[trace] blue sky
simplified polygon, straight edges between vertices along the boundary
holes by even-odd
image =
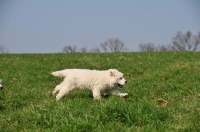
[[[155,44],[168,44],[171,42],[171,38],[179,31],[185,32],[189,30],[194,34],[197,34],[200,30],[200,0],[121,0],[0,0],[0,45],[7,47],[10,53],[49,53],[62,52],[62,47],[69,45],[76,45],[78,48],[85,47],[89,50],[96,47],[109,38],[118,38],[124,42],[129,51],[138,51],[138,45],[141,43],[146,43],[151,42]]]

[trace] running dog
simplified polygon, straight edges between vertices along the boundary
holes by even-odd
[[[123,84],[124,86],[127,82],[123,76],[123,73],[120,72],[116,69],[112,69],[101,71],[97,70],[79,69],[64,69],[66,70],[57,71],[50,73],[53,75],[59,77],[64,77],[64,79],[62,83],[56,86],[53,92],[52,93],[53,95],[59,92],[56,97],[56,99],[57,101],[69,92],[75,89],[76,88],[83,89],[87,89],[92,90],[94,99],[100,99],[103,92],[107,94],[105,95],[117,95],[121,97],[127,96],[129,94],[127,93],[123,93],[116,89],[117,85],[121,90],[123,88]]]

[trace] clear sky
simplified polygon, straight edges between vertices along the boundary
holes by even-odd
[[[171,42],[171,38],[174,37],[178,30],[184,33],[189,30],[194,34],[197,34],[200,30],[200,0],[0,0],[0,45],[7,47],[10,53],[49,53],[62,52],[62,47],[69,45],[75,45],[79,48],[83,47],[87,47],[88,50],[96,47],[109,38],[118,38],[124,42],[129,51],[138,51],[138,45],[141,43],[146,43],[151,42],[155,44],[168,44]]]

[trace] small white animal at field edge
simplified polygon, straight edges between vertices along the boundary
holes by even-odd
[[[0,90],[4,89],[3,88],[2,84],[2,80],[0,78]]]

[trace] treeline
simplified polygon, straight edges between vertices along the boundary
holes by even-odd
[[[200,49],[200,32],[196,35],[192,35],[192,32],[188,31],[185,33],[180,32],[182,31],[178,31],[175,36],[170,40],[173,41],[169,44],[163,45],[156,45],[150,42],[148,43],[141,43],[139,46],[139,51],[146,52],[159,52],[176,51],[199,51]]]
[[[200,32],[197,32],[199,33],[195,35],[195,33],[193,36],[192,32],[188,31],[185,33],[183,33],[180,31],[179,30],[171,40],[171,43],[168,44],[156,45],[155,44],[151,42],[145,43],[140,43],[139,46],[139,51],[142,52],[159,52],[176,51],[180,51],[178,52],[185,51],[199,51],[200,49]],[[110,38],[105,41],[98,46],[95,47],[91,49],[86,48],[88,47],[84,47],[78,48],[76,45],[72,45],[64,46],[62,52],[65,53],[74,53],[78,52],[83,53],[103,53],[120,52],[124,52],[128,51],[123,41],[117,38]],[[1,46],[0,44],[0,53],[9,53],[8,49],[4,46]]]
[[[116,38],[112,38],[108,39],[102,43],[101,43],[99,47],[98,46],[89,50],[87,49],[89,48],[85,47],[77,48],[76,45],[70,46],[71,45],[63,47],[63,52],[66,53],[74,53],[78,52],[85,53],[98,53],[105,52],[103,53],[113,52],[123,52],[127,51],[127,47],[126,49],[124,42],[123,43],[120,39]]]
[[[151,42],[145,43],[140,43],[139,46],[139,51],[142,52],[159,52],[178,51],[180,52],[185,51],[199,51],[200,49],[200,31],[197,35],[193,35],[192,32],[188,31],[185,33],[180,32],[182,31],[178,31],[175,35],[171,40],[171,43],[168,44],[156,45],[155,44]],[[97,53],[106,52],[104,53],[113,52],[125,52],[129,50],[125,47],[125,46],[124,42],[117,38],[115,39],[111,38],[107,40],[99,45],[99,47],[96,47],[92,49],[88,50],[87,47],[78,48],[74,45],[75,46],[67,46],[63,47],[63,52],[66,53],[73,53],[77,52],[86,53]]]

